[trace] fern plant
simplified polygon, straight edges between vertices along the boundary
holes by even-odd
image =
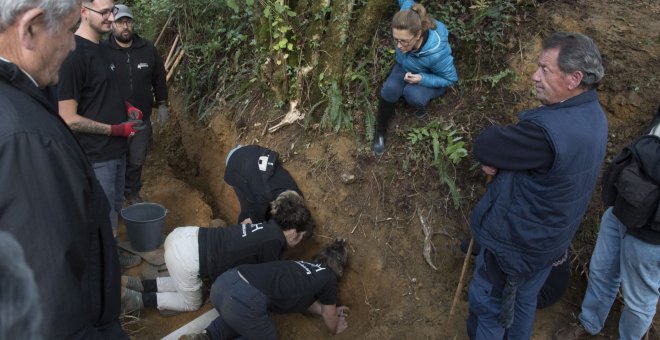
[[[464,147],[465,143],[459,135],[453,124],[444,124],[438,121],[433,121],[425,126],[418,128],[409,128],[406,135],[406,139],[410,144],[410,148],[416,159],[421,160],[431,158],[433,163],[437,170],[441,182],[449,188],[450,193],[455,208],[459,208],[461,203],[460,195],[454,179],[449,173],[449,164],[458,165],[463,158],[467,156],[467,151]],[[428,153],[433,157],[427,157]]]

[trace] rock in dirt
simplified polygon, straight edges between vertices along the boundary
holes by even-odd
[[[340,177],[341,177],[341,181],[345,184],[352,184],[354,181],[355,183],[355,176],[351,174],[343,173],[342,173]]]

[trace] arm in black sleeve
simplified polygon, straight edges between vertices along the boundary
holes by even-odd
[[[168,92],[166,78],[166,73],[163,61],[156,48],[152,45],[151,47],[153,51],[155,63],[155,68],[152,74],[152,83],[153,93],[157,104],[167,103],[168,97]]]
[[[68,147],[50,138],[28,133],[18,134],[0,139],[0,167],[3,171],[0,181],[0,228],[13,234],[23,247],[28,264],[33,271],[38,290],[43,319],[41,328],[49,338],[74,339],[93,339],[101,337],[93,326],[86,303],[86,288],[83,283],[86,271],[90,231],[86,230],[86,216],[83,211],[85,204],[83,195],[86,191],[83,164],[66,156],[70,151]]]
[[[523,122],[505,127],[496,125],[488,127],[485,131],[476,138],[474,145],[474,152],[475,156],[482,164],[505,170],[529,170],[546,171],[550,169],[554,161],[554,152],[542,128],[531,122]]]

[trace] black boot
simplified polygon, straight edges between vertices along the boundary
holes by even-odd
[[[376,155],[382,155],[385,149],[385,138],[387,130],[389,123],[394,115],[395,111],[395,103],[391,103],[387,101],[380,97],[375,130],[373,149]]]

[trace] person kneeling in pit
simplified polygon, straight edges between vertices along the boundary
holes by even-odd
[[[125,288],[122,292],[122,311],[131,312],[146,307],[158,308],[163,316],[170,316],[185,311],[196,311],[202,304],[202,278],[208,278],[212,281],[227,270],[241,264],[255,264],[278,260],[286,247],[295,247],[304,237],[313,235],[314,224],[309,210],[305,207],[303,198],[294,191],[286,191],[272,202],[270,211],[271,217],[268,222],[253,224],[247,223],[214,229],[191,226],[175,228],[167,237],[164,244],[164,259],[171,277],[159,277],[154,280],[140,280],[136,277],[122,276],[122,282]]]
[[[268,312],[281,314],[307,312],[321,316],[326,326],[332,334],[338,334],[347,329],[348,325],[346,318],[350,308],[343,306],[337,306],[337,281],[343,274],[348,258],[345,239],[337,239],[318,253],[311,262],[303,261],[278,261],[260,264],[242,265],[228,271],[220,276],[213,285],[211,291],[211,301],[220,315],[201,333],[184,335],[180,339],[190,340],[219,339],[234,339],[240,337],[246,339],[278,339],[275,323]]]
[[[270,202],[274,200],[285,191],[292,190],[303,196],[296,183],[289,173],[279,162],[279,154],[272,150],[256,145],[239,145],[228,152],[223,180],[233,188],[239,201],[241,209],[237,223],[258,223],[268,220]]]

